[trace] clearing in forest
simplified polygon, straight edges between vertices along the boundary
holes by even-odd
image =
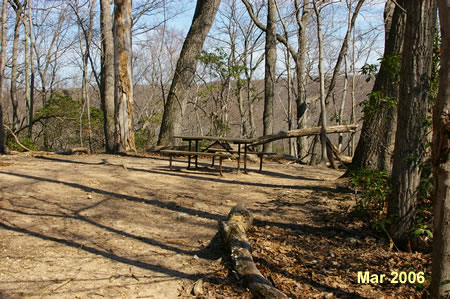
[[[225,161],[224,177],[219,177],[217,170],[208,168],[210,160],[201,160],[201,170],[185,170],[185,163],[175,162],[175,171],[169,171],[167,157],[141,156],[83,155],[77,156],[16,154],[0,157],[0,298],[237,298],[251,298],[250,294],[230,270],[227,255],[216,235],[218,220],[223,220],[234,205],[244,203],[255,216],[255,224],[249,235],[255,260],[262,273],[280,289],[291,297],[304,298],[318,297],[341,298],[420,297],[423,286],[417,283],[375,283],[357,284],[357,271],[385,274],[390,279],[393,271],[430,273],[429,255],[418,253],[395,253],[386,242],[369,232],[361,221],[354,221],[345,212],[354,202],[354,194],[339,178],[342,171],[286,163],[281,161],[265,162],[263,172],[256,171],[260,165],[249,163],[250,174],[236,173],[235,161]]]

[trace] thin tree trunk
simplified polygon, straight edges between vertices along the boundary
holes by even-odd
[[[433,130],[432,153],[434,189],[433,200],[433,213],[434,217],[433,236],[432,273],[431,287],[432,289],[432,298],[447,298],[450,293],[450,182],[449,141],[449,128],[450,120],[448,99],[450,94],[450,79],[448,71],[450,66],[450,62],[449,58],[450,52],[450,2],[445,0],[439,0],[439,12],[441,31],[441,55],[440,62],[441,66],[439,74],[440,83],[438,97],[433,108]]]
[[[288,129],[289,131],[293,129],[292,101],[291,78],[291,74],[290,55],[289,51],[286,47],[285,54],[285,62],[287,77],[287,117]],[[275,3],[278,15],[283,28],[283,32],[286,40],[288,40],[288,30],[286,25],[283,19],[278,5],[275,0]],[[289,155],[295,156],[295,144],[294,140],[290,139],[288,140],[289,144]]]
[[[186,104],[186,96],[193,82],[197,64],[197,57],[201,52],[206,37],[211,27],[220,4],[220,0],[197,0],[197,3],[192,23],[189,31],[183,45],[177,64],[171,87],[168,96],[164,109],[163,117],[158,141],[158,145],[165,145],[172,144],[176,141],[172,137],[181,132],[182,118]]]
[[[1,46],[0,44],[1,49],[0,56],[0,154],[7,154],[9,151],[6,145],[3,112],[3,94],[4,72],[5,65],[6,47],[6,34],[7,30],[6,26],[7,16],[7,0],[2,0],[2,12],[0,38]]]
[[[267,30],[266,31],[265,60],[265,78],[264,101],[263,124],[263,135],[269,135],[273,134],[273,130],[274,122],[273,118],[274,100],[275,87],[276,73],[275,75],[276,67],[276,57],[277,59],[276,50],[276,7],[275,0],[268,0]],[[272,152],[272,143],[268,143],[263,145],[263,150],[266,152]]]
[[[34,111],[34,78],[35,78],[34,74],[35,72],[33,60],[33,56],[34,38],[32,17],[31,2],[33,0],[28,0],[28,18],[24,21],[29,24],[29,37],[25,37],[29,39],[29,50],[30,72],[30,84],[29,107],[29,116],[28,121],[29,119],[28,130],[28,136],[31,140],[32,136],[33,121]]]
[[[115,142],[114,151],[124,153],[132,151],[136,151],[135,144],[133,126],[133,117],[134,103],[133,92],[132,69],[131,63],[132,59],[132,43],[131,30],[132,16],[131,12],[132,6],[132,0],[115,0],[114,17],[114,45],[115,59],[114,63],[115,71]]]
[[[356,20],[360,10],[365,1],[366,0],[359,0],[352,15],[349,24],[348,22],[348,27],[339,53],[337,59],[330,82],[326,97],[327,101],[334,89],[338,75],[339,75],[342,62],[345,53],[347,53],[349,39],[355,25]]]
[[[101,107],[103,112],[104,122],[105,149],[107,153],[111,153],[114,148],[114,138],[113,134],[114,128],[114,113],[115,109],[114,100],[114,87],[115,83],[114,72],[114,45],[112,29],[111,17],[110,0],[100,0],[100,15],[102,43],[101,66],[101,82],[100,91]]]
[[[24,78],[25,84],[25,100],[26,106],[28,113],[28,125],[32,124],[31,123],[30,117],[31,105],[31,100],[30,71],[31,63],[32,63],[30,54],[31,50],[30,44],[29,25],[28,19],[29,19],[25,13],[21,20],[24,26],[24,37],[25,59],[24,64],[25,74]],[[27,4],[30,5],[30,3]]]
[[[348,88],[348,49],[344,54],[344,83],[341,106],[339,110],[339,117],[338,124],[341,125],[343,121],[344,113],[345,106]],[[348,0],[350,1],[346,4],[349,6],[348,15],[348,29],[351,25],[352,8],[353,0]],[[339,133],[338,140],[338,151],[341,152],[343,143],[343,135]]]
[[[14,2],[10,1],[11,4],[14,9],[16,17],[15,21],[14,32],[13,44],[12,55],[11,76],[10,87],[10,96],[12,108],[12,130],[15,131],[17,130],[19,125],[18,106],[19,106],[18,101],[17,94],[18,64],[19,39],[20,37],[20,27],[22,15],[23,7],[19,1],[15,0]]]
[[[416,206],[417,198],[417,190],[419,183],[423,160],[426,153],[427,131],[423,123],[427,116],[428,101],[432,62],[432,52],[436,21],[436,0],[427,1],[406,1],[405,5],[407,16],[404,44],[408,45],[403,52],[400,80],[400,94],[398,106],[398,123],[395,141],[394,158],[392,173],[392,190],[388,204],[388,216],[394,220],[390,229],[392,238],[399,248],[406,248],[410,239],[411,232],[415,227]]]
[[[317,7],[316,3],[314,3],[314,9],[316,17],[317,27],[317,34],[319,53],[318,69],[319,73],[320,83],[320,96],[321,116],[320,120],[321,124],[321,133],[320,137],[321,145],[321,157],[320,164],[325,164],[327,159],[327,148],[326,143],[327,137],[326,133],[327,125],[327,114],[325,100],[325,80],[323,70],[323,38],[321,28],[322,24],[321,23],[321,18],[319,9]]]
[[[343,121],[345,105],[346,101],[348,86],[348,63],[347,54],[345,54],[344,61],[345,68],[344,71],[344,83],[342,99],[341,105],[339,111],[339,119],[338,124],[342,126]],[[343,139],[343,135],[339,133],[338,140],[338,150],[340,153],[342,149]]]
[[[356,79],[357,74],[356,73],[356,54],[355,47],[356,39],[355,35],[356,35],[355,31],[353,31],[352,50],[352,81],[351,102],[351,111],[350,124],[356,123],[355,122],[355,117],[356,113],[355,108],[356,101],[355,97]],[[351,133],[350,135],[348,155],[353,158],[354,150],[354,133]]]

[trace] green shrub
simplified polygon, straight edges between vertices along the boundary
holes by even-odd
[[[359,169],[350,173],[351,182],[357,193],[356,198],[356,205],[352,212],[355,216],[369,221],[370,227],[376,231],[384,231],[391,221],[386,218],[386,200],[391,191],[391,185],[389,176],[386,172],[368,169]]]

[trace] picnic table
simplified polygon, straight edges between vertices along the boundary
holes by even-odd
[[[256,140],[252,138],[219,137],[217,136],[174,136],[174,138],[178,138],[188,142],[188,147],[189,151],[202,152],[207,152],[213,149],[217,152],[221,149],[223,153],[228,153],[234,156],[235,153],[232,148],[230,144],[238,144],[237,159],[237,171],[239,174],[240,166],[241,146],[244,145],[244,172],[247,173],[247,159],[248,145],[254,142]],[[204,148],[200,149],[199,142],[201,141],[209,141],[210,143]],[[195,156],[195,166],[197,167],[198,160],[198,156]],[[190,155],[188,158],[188,168],[190,165]],[[192,143],[196,143],[195,144],[193,149]],[[214,149],[214,147],[219,149]]]
[[[216,136],[174,136],[174,137],[188,142],[188,151],[166,150],[162,150],[161,153],[170,155],[170,168],[172,164],[172,155],[188,155],[188,170],[191,165],[191,159],[195,158],[195,168],[198,168],[198,156],[212,156],[212,165],[214,165],[214,158],[219,158],[220,160],[219,171],[222,176],[222,160],[226,158],[235,157],[237,158],[237,172],[240,172],[241,154],[244,154],[244,173],[247,173],[247,156],[249,153],[256,154],[260,157],[260,170],[262,170],[262,161],[263,155],[272,154],[274,153],[266,153],[253,151],[249,151],[250,144],[254,143],[257,139],[251,138],[222,137]],[[208,142],[206,146],[200,147],[201,140]],[[237,151],[231,147],[231,143],[238,146]]]

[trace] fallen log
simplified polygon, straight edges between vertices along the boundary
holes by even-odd
[[[243,204],[239,204],[231,209],[226,221],[220,221],[218,226],[219,232],[226,245],[230,251],[234,269],[235,269],[237,273],[245,282],[247,286],[255,298],[271,298],[275,299],[288,298],[284,293],[277,289],[266,279],[264,277],[257,268],[253,260],[251,252],[251,246],[246,236],[246,233],[251,226],[253,221],[253,215],[245,208]]]
[[[272,142],[276,140],[287,138],[306,136],[315,135],[319,135],[322,127],[318,126],[320,127],[305,128],[287,131],[280,131],[279,133],[275,134],[262,136],[252,143],[248,145],[252,146],[259,145],[266,143]],[[350,125],[345,125],[333,126],[327,127],[326,132],[328,134],[334,133],[355,132],[358,127],[357,123]]]
[[[82,154],[89,154],[89,149],[84,147],[76,147],[68,150],[67,151],[57,152],[57,154],[64,155]]]

